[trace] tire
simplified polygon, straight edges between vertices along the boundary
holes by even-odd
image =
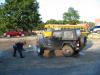
[[[12,37],[9,35],[7,35],[7,37]]]
[[[73,55],[74,53],[74,49],[69,45],[64,45],[62,49],[62,52],[65,57],[68,57]]]

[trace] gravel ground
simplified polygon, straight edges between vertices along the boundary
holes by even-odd
[[[100,40],[98,39],[91,39],[93,40],[88,40],[88,43],[86,48],[81,52],[80,51],[80,55],[75,57],[58,57],[46,58],[40,57],[34,54],[33,51],[25,52],[22,53],[25,55],[25,58],[19,58],[19,54],[16,58],[12,57],[12,50],[10,49],[3,51],[3,55],[0,59],[1,59],[0,66],[0,75],[52,75],[50,74],[55,75],[81,75],[79,74],[84,75],[100,75],[100,49],[99,51],[100,47]],[[28,51],[28,48],[27,49]]]

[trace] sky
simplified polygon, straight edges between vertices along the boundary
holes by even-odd
[[[4,0],[0,0],[0,3],[4,3],[6,1]]]
[[[85,21],[93,21],[91,22],[95,21],[96,18],[100,18],[100,0],[37,0],[39,3],[40,9],[39,7],[39,12],[41,15],[42,20],[45,22],[48,20],[53,19],[58,20],[62,20],[63,18],[63,13],[66,12],[67,12],[68,8],[71,7],[72,7],[76,10],[77,10],[80,16],[80,20]],[[0,4],[2,1],[4,3],[5,0],[0,0]]]
[[[68,8],[71,7],[72,7],[76,10],[77,10],[80,16],[80,20],[85,21],[90,21],[94,22],[96,18],[100,18],[100,0],[37,0],[39,3],[40,7],[39,11],[44,22],[45,21],[46,21],[50,19],[62,20],[63,18],[63,13],[66,12],[67,12]]]

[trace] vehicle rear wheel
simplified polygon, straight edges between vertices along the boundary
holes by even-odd
[[[64,45],[62,49],[63,55],[67,57],[70,56],[72,56],[74,53],[74,49],[69,45]]]

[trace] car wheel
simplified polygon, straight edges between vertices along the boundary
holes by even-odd
[[[74,49],[69,45],[64,45],[62,49],[62,52],[64,56],[69,57],[67,56],[72,56],[74,53]]]
[[[10,37],[10,35],[7,35],[7,37]]]
[[[26,36],[23,34],[21,34],[21,36]]]

